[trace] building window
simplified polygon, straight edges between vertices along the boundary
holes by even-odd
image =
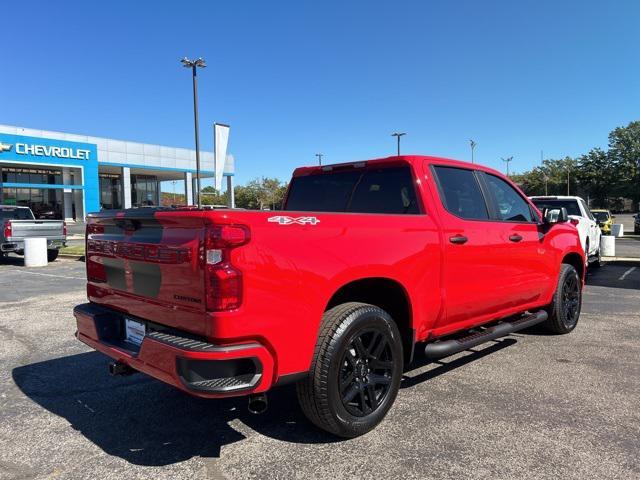
[[[100,201],[101,209],[118,209],[122,208],[121,200],[122,196],[122,184],[120,175],[112,174],[99,174],[100,188]]]
[[[13,205],[29,207],[33,211],[34,215],[37,219],[62,219],[63,209],[63,190],[56,188],[49,189],[27,188],[3,188],[1,203],[8,205]]]
[[[46,169],[24,168],[2,167],[2,183],[49,184],[51,185],[56,184],[62,185],[62,172],[59,170]]]
[[[131,194],[132,206],[138,207],[141,206],[151,206],[156,205],[158,196],[157,185],[157,177],[144,175],[131,175]]]

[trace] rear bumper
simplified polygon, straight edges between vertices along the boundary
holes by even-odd
[[[0,251],[5,252],[24,251],[24,239],[17,239],[13,240],[10,236],[4,243],[0,244]],[[47,239],[47,249],[57,249],[61,248],[66,245],[66,240],[62,238],[60,239]]]
[[[264,346],[256,342],[227,345],[216,345],[134,317],[126,317],[146,324],[146,333],[139,347],[124,341],[124,314],[92,303],[75,306],[74,315],[77,321],[77,338],[94,349],[137,370],[191,394],[207,398],[218,398],[264,392],[271,387],[274,370],[273,357]]]

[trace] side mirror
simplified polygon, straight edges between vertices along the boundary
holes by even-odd
[[[616,216],[612,215],[611,218],[612,220],[616,219]]]
[[[563,208],[547,209],[545,212],[545,223],[550,224],[560,223],[568,221],[568,216],[566,208],[562,207]]]

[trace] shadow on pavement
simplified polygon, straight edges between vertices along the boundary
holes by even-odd
[[[483,344],[466,351],[470,354],[461,357],[457,357],[453,360],[449,360],[445,358],[437,360],[431,360],[425,357],[424,354],[417,354],[415,360],[411,365],[409,370],[405,370],[400,388],[409,388],[426,381],[430,380],[455,369],[463,366],[517,343],[515,338],[506,337],[501,339],[496,340],[488,347]],[[428,365],[437,365],[435,368],[418,374],[414,376],[405,375]]]
[[[606,287],[626,289],[640,289],[640,264],[636,267],[628,265],[623,265],[607,264],[598,269],[591,269],[586,279],[586,283],[587,287],[592,286]]]
[[[96,351],[44,361],[16,368],[12,371],[14,381],[24,394],[47,410],[66,419],[74,428],[110,455],[116,455],[133,464],[152,466],[163,466],[183,461],[195,456],[218,458],[221,447],[246,438],[229,424],[237,419],[261,434],[288,442],[311,444],[333,442],[339,440],[315,428],[306,420],[298,406],[294,387],[288,386],[275,389],[270,393],[270,407],[266,414],[258,416],[247,413],[247,397],[213,400],[196,398],[141,374],[125,377],[109,377],[107,371],[108,359]]]
[[[233,428],[234,420],[239,420],[260,434],[286,442],[311,444],[336,442],[342,440],[317,429],[305,418],[298,405],[294,385],[277,388],[269,393],[269,408],[266,414],[258,416],[247,413],[247,397],[212,400],[193,397],[142,374],[125,377],[110,377],[107,372],[108,358],[97,352],[89,352],[26,365],[13,370],[13,380],[23,393],[46,410],[64,418],[77,430],[108,454],[118,456],[133,464],[149,466],[163,466],[183,461],[194,457],[219,458],[221,447],[245,439],[244,435]],[[471,349],[472,354],[449,361],[437,361],[438,367],[402,381],[401,388],[406,388],[431,379],[516,343],[515,339],[506,337],[481,350]],[[418,356],[411,368],[416,369],[430,363],[422,356]]]

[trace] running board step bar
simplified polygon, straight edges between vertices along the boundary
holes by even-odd
[[[535,313],[526,315],[516,320],[510,321],[505,321],[466,336],[459,338],[442,341],[437,341],[426,345],[425,350],[425,355],[430,359],[436,359],[445,357],[463,351],[481,344],[510,334],[519,330],[527,328],[547,320],[548,316],[547,312],[542,310]]]

